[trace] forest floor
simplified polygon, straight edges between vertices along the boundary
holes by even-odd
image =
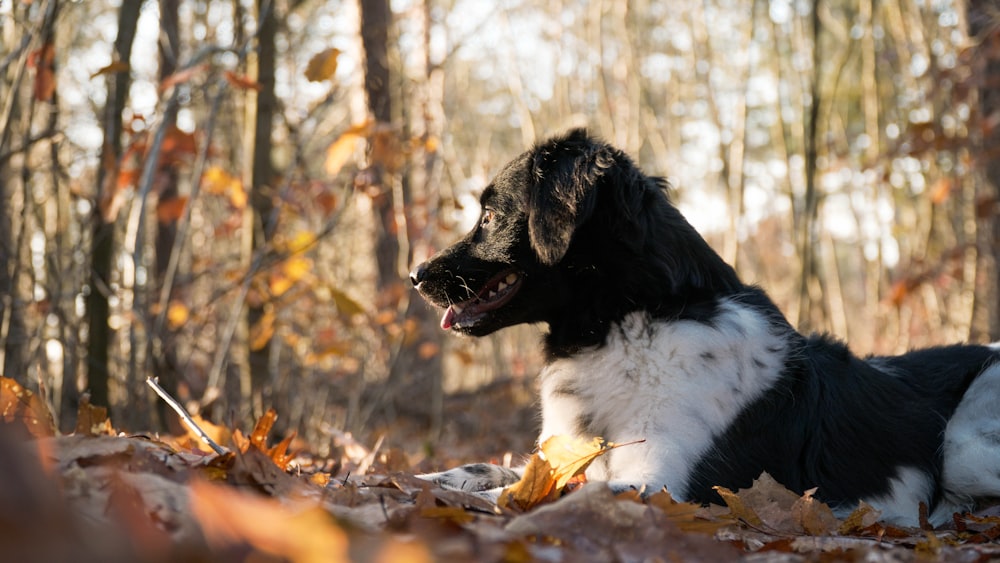
[[[102,409],[82,404],[75,433],[59,435],[43,402],[9,379],[0,378],[0,560],[54,562],[292,561],[296,562],[553,561],[1000,561],[1000,512],[994,508],[975,515],[958,515],[944,527],[899,528],[879,521],[877,511],[863,504],[846,519],[839,519],[810,493],[795,495],[764,475],[747,491],[719,490],[727,505],[706,507],[674,501],[666,491],[641,499],[636,495],[613,495],[608,488],[581,478],[585,465],[615,445],[552,439],[530,458],[526,478],[502,497],[499,507],[474,495],[439,488],[413,476],[429,467],[474,460],[478,452],[440,444],[434,459],[400,449],[360,443],[347,434],[334,435],[332,452],[321,457],[290,436],[273,445],[267,437],[277,415],[270,410],[247,432],[195,421],[212,444],[193,433],[175,436],[117,432]]]

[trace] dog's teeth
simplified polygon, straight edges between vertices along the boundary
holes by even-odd
[[[514,283],[517,279],[517,275],[513,273],[510,273],[505,279],[506,283],[509,285]]]
[[[453,304],[451,307],[455,314],[460,314],[463,312],[464,308],[458,305]]]
[[[507,288],[507,284],[506,284],[503,282],[499,282],[497,287],[497,291],[502,291]]]
[[[497,295],[495,291],[490,291],[488,296],[489,298],[493,298]]]

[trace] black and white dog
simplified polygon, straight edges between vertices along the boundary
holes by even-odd
[[[719,500],[712,487],[745,488],[764,471],[795,492],[818,486],[817,496],[843,514],[863,500],[881,510],[884,521],[916,525],[919,502],[927,503],[935,523],[1000,492],[1000,350],[984,346],[949,346],[916,351],[901,356],[857,358],[845,345],[826,337],[799,335],[761,288],[745,284],[669,202],[664,181],[644,175],[628,156],[579,129],[537,145],[508,164],[483,192],[480,222],[466,237],[412,270],[411,280],[424,298],[444,309],[441,328],[478,337],[518,323],[547,323],[547,364],[541,374],[542,429],[539,441],[556,434],[603,438],[615,442],[645,441],[610,451],[588,468],[587,479],[653,493],[665,487],[678,498],[706,503]],[[425,476],[446,486],[495,493],[518,478],[518,472],[484,463]]]

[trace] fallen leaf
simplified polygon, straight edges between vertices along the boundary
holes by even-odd
[[[42,399],[10,378],[0,376],[0,421],[13,427],[22,429],[34,438],[50,437],[56,434],[54,419],[48,407]]]
[[[191,485],[191,506],[209,544],[217,548],[246,544],[259,551],[297,563],[336,563],[349,561],[347,534],[336,525],[328,514],[316,505],[309,504],[296,508],[287,507],[280,502],[239,492],[226,487],[202,481],[194,481]]]
[[[703,535],[681,532],[658,508],[615,498],[604,483],[589,483],[579,490],[556,501],[516,517],[505,527],[505,531],[520,537],[548,538],[547,544],[561,546],[565,555],[557,560],[575,561],[737,561],[739,553],[733,546]]]
[[[865,502],[860,501],[858,506],[843,522],[838,529],[838,533],[845,535],[856,534],[876,523],[881,515],[880,511]]]
[[[805,492],[792,506],[792,513],[798,523],[806,533],[816,536],[830,535],[837,530],[841,523],[835,516],[829,506],[813,497],[817,489],[813,488]]]
[[[654,506],[661,510],[670,521],[680,529],[687,532],[695,532],[713,536],[720,529],[725,526],[731,525],[731,521],[711,517],[706,509],[697,503],[682,502],[676,501],[668,491],[664,490],[650,496],[646,501],[649,505]]]
[[[544,502],[554,500],[573,477],[583,474],[592,461],[616,446],[608,443],[599,437],[588,440],[562,435],[556,435],[547,439],[529,460],[521,480],[503,491],[498,501],[498,506],[518,509],[524,511]]]
[[[106,407],[92,405],[90,402],[90,393],[83,393],[80,397],[79,401],[76,426],[74,433],[80,435],[90,436],[107,435],[113,436],[115,434],[114,430],[111,426]]]

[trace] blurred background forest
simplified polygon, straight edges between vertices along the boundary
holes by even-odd
[[[348,431],[370,444],[378,437],[427,451],[488,436],[488,451],[529,450],[534,436],[533,389],[541,327],[523,327],[480,340],[449,338],[437,327],[437,315],[408,287],[407,269],[460,235],[476,220],[478,192],[505,162],[547,135],[582,125],[634,155],[648,173],[669,177],[675,202],[745,280],[763,285],[802,331],[830,331],[861,353],[891,353],[922,345],[1000,339],[997,198],[1000,176],[1000,11],[993,0],[586,0],[348,0],[0,0],[0,372],[41,393],[69,430],[82,392],[109,408],[116,426],[138,431],[165,427],[168,418],[143,381],[153,375],[191,410],[217,422],[242,425],[273,405],[283,429],[295,429],[321,452]]]

